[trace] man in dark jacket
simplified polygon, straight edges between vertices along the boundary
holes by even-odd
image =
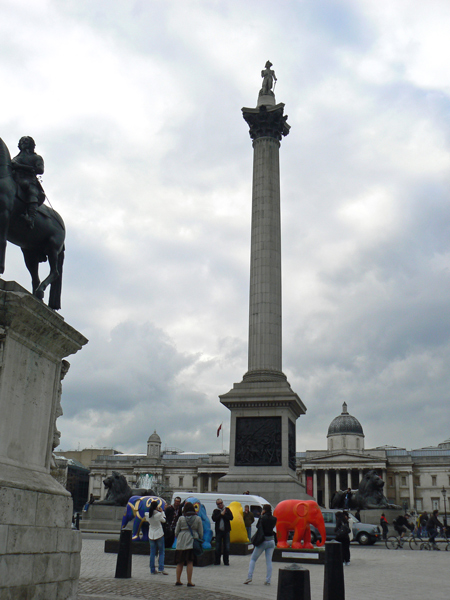
[[[439,550],[438,546],[437,546],[435,541],[438,534],[438,527],[443,527],[443,524],[437,519],[439,512],[436,508],[432,514],[429,518],[426,525],[427,529],[427,532],[429,536],[429,540],[432,544],[434,550]]]
[[[230,537],[231,525],[230,523],[233,519],[233,515],[230,509],[224,506],[223,500],[219,498],[216,501],[217,508],[212,512],[212,519],[215,524],[215,538],[216,542],[215,553],[215,565],[220,565],[220,559],[223,551],[223,562],[227,567],[229,564]]]

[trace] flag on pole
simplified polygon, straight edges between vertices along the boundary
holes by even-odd
[[[221,423],[217,431],[217,437],[219,437],[220,432],[222,428],[222,423]]]

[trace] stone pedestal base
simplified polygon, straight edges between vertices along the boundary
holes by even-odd
[[[28,598],[51,600],[76,600],[80,565],[81,533],[72,529],[73,502],[70,494],[50,474],[51,453],[55,430],[56,411],[61,392],[60,376],[62,359],[80,349],[87,341],[82,335],[65,323],[62,318],[15,283],[0,280],[0,568],[0,599],[21,600]]]
[[[122,521],[126,508],[122,507],[103,505],[96,505],[94,504],[89,507],[88,511],[82,513],[82,518],[80,521],[80,529],[83,531],[95,532],[116,533],[120,534]],[[130,528],[132,525],[132,521],[130,525]]]
[[[232,390],[220,397],[221,403],[231,410],[230,445],[230,464],[228,474],[218,481],[218,491],[222,493],[242,493],[248,490],[252,494],[261,495],[274,506],[284,499],[308,499],[305,488],[295,477],[295,424],[298,417],[307,411],[298,395],[293,392],[282,372],[266,372],[248,372],[242,382],[234,385]]]
[[[19,482],[17,487],[5,477],[18,480],[11,471],[6,474],[2,465],[0,485],[0,504],[2,508],[0,516],[0,598],[11,600],[21,600],[25,598],[40,598],[48,600],[76,599],[80,566],[81,532],[72,529],[72,498],[50,475],[42,476],[37,489],[27,488]]]

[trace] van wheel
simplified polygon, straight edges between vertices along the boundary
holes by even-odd
[[[317,540],[317,537],[315,533],[311,531],[311,542],[312,544],[316,544]]]
[[[360,545],[369,545],[370,543],[370,538],[367,533],[361,532],[363,533],[360,533],[357,539]]]

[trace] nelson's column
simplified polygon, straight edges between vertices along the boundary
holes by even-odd
[[[234,384],[233,389],[220,397],[220,401],[231,411],[230,444],[230,465],[228,474],[219,480],[218,489],[221,493],[246,491],[263,496],[274,505],[285,498],[308,498],[303,485],[297,480],[295,471],[296,435],[296,419],[307,411],[300,398],[291,388],[282,369],[282,328],[280,199],[279,153],[280,140],[290,132],[282,103],[276,104],[273,86],[276,76],[268,60],[262,73],[263,81],[256,108],[242,108],[243,116],[249,127],[254,149],[252,207],[249,320],[248,369],[241,382]]]

